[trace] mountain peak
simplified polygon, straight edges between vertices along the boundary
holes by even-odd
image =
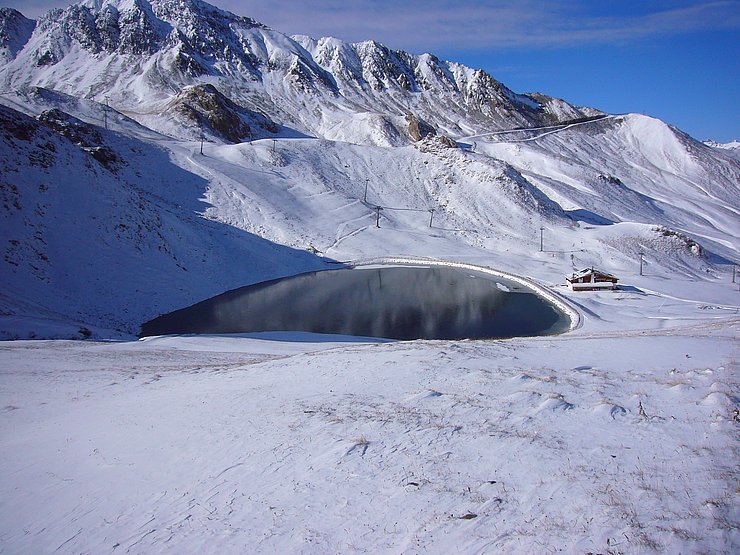
[[[30,38],[36,26],[36,21],[27,18],[20,12],[11,8],[0,7],[0,64],[12,60],[17,54],[26,44]]]
[[[546,125],[591,114],[561,101],[515,94],[483,70],[477,70],[427,54],[419,56],[391,48],[373,39],[353,44],[334,38],[289,37],[246,17],[234,15],[200,0],[84,0],[61,10],[52,10],[35,24],[10,11],[3,19],[5,27],[24,27],[24,33],[6,32],[6,36],[24,37],[5,49],[5,57],[0,62],[0,89],[16,90],[33,85],[55,89],[71,95],[101,100],[106,96],[115,106],[133,113],[148,113],[189,86],[213,84],[234,104],[303,133],[327,138],[382,145],[398,144],[397,137],[408,136],[405,117],[409,114],[449,136],[469,135],[479,130]],[[367,129],[371,120],[376,129]],[[309,102],[317,108],[306,109]]]

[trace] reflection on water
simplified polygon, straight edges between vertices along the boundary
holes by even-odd
[[[440,267],[426,268],[385,267],[374,269],[334,270],[310,273],[240,288],[152,320],[142,326],[142,335],[159,335],[179,333],[239,333],[263,331],[299,331],[403,339],[432,339],[499,338],[549,334],[567,331],[569,324],[568,317],[547,301],[513,282],[456,269]]]

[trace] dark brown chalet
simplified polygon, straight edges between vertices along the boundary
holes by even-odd
[[[586,268],[566,278],[569,288],[574,291],[612,290],[616,288],[618,278],[608,273],[592,268]]]

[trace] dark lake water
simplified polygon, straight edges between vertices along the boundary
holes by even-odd
[[[561,333],[569,329],[570,320],[563,312],[546,300],[517,283],[488,275],[452,268],[383,267],[371,269],[345,269],[314,272],[256,284],[233,290],[186,308],[161,316],[142,325],[142,336],[173,334],[219,334],[270,331],[297,331],[408,340],[417,339],[462,339],[503,338]]]

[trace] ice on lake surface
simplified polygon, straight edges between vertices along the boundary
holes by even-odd
[[[407,340],[420,339],[474,339],[545,335],[569,330],[569,318],[551,303],[520,284],[500,278],[452,268],[384,267],[369,269],[343,269],[314,272],[256,284],[233,290],[186,308],[159,317],[143,324],[142,336],[191,333],[202,334],[244,333],[266,331],[299,331]]]

